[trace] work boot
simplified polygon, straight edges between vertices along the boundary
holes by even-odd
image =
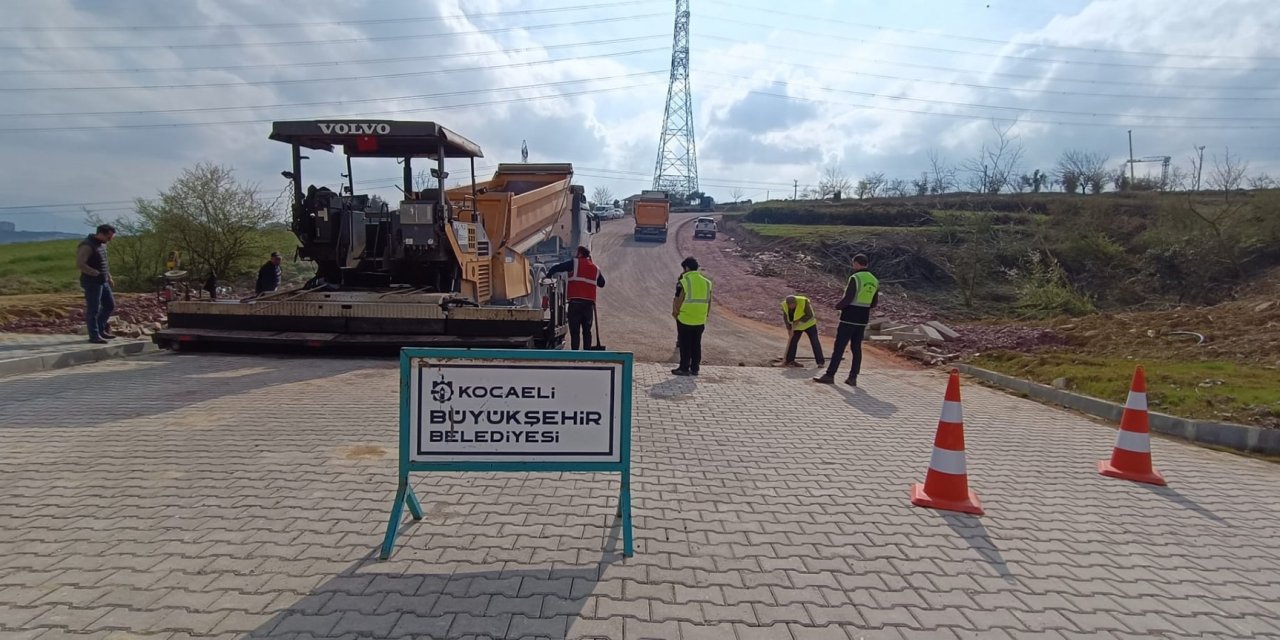
[[[107,340],[111,340],[117,338],[117,336],[105,331],[100,333],[100,337]]]
[[[678,376],[689,376],[693,374],[690,371],[686,369],[677,368],[670,371],[672,374]]]
[[[825,360],[819,358],[816,362],[816,367],[820,369],[824,367],[825,365]]]
[[[787,367],[797,368],[801,368],[804,366],[799,363],[795,361],[785,361],[782,366]]]
[[[825,384],[834,384],[834,377],[830,374],[825,373],[811,379],[815,382]]]
[[[109,344],[108,340],[100,337],[93,337],[89,339],[89,343],[98,344]]]
[[[857,382],[856,378],[850,377],[847,377],[844,382],[845,384],[853,387],[857,387]]]

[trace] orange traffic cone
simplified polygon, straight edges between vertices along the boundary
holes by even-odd
[[[1144,370],[1140,365],[1135,370],[1128,396],[1122,416],[1120,427],[1111,459],[1099,461],[1098,466],[1099,473],[1106,476],[1157,485],[1166,485],[1166,481],[1153,467],[1150,449],[1149,421]]]
[[[958,371],[953,368],[947,387],[931,460],[924,484],[914,484],[911,493],[911,501],[914,505],[932,508],[980,515],[984,512],[976,495],[968,490],[964,445],[963,420]]]

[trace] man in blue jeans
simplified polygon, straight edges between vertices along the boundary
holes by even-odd
[[[96,344],[104,344],[115,337],[108,330],[108,320],[115,307],[112,289],[114,282],[109,270],[107,245],[115,236],[116,230],[112,225],[102,224],[96,228],[95,234],[89,236],[78,245],[75,264],[80,272],[80,285],[84,289],[86,302],[85,320],[88,328],[89,342]]]

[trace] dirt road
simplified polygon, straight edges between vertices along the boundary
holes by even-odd
[[[603,271],[608,285],[600,292],[599,303],[602,342],[612,350],[633,351],[639,361],[674,362],[678,360],[674,321],[671,317],[671,303],[683,258],[677,246],[676,233],[693,233],[687,224],[698,214],[673,214],[670,234],[667,243],[637,242],[632,237],[634,223],[630,217],[605,222],[601,231],[590,238],[593,256]],[[715,303],[713,294],[712,316],[703,340],[703,363],[710,365],[768,366],[772,360],[780,358],[785,347],[786,333],[781,327],[772,327],[734,315]],[[706,275],[714,281],[716,274],[708,271]]]

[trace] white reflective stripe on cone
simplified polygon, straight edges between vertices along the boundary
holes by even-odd
[[[948,450],[935,447],[932,454],[931,460],[929,465],[931,469],[945,473],[957,475],[962,475],[966,474],[965,452]]]
[[[1147,411],[1148,409],[1146,393],[1140,392],[1130,391],[1126,402],[1125,407],[1129,409]]]
[[[959,424],[963,423],[963,414],[961,402],[949,401],[944,401],[943,407],[940,420],[944,422]]]
[[[1116,448],[1131,452],[1140,453],[1150,453],[1150,441],[1149,434],[1131,432],[1123,430],[1118,431],[1116,444]]]

